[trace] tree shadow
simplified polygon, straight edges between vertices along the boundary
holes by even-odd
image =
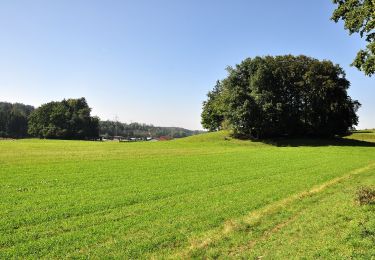
[[[310,147],[333,146],[337,146],[360,147],[375,147],[375,142],[369,142],[360,140],[343,138],[339,137],[333,138],[278,138],[261,140],[257,140],[257,141],[272,145],[279,147],[295,147],[306,146]]]

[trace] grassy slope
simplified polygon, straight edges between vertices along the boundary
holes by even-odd
[[[361,184],[375,184],[375,147],[359,142],[310,142],[293,141],[290,148],[284,144],[280,147],[249,141],[227,140],[225,132],[197,136],[169,142],[149,143],[103,143],[72,141],[21,140],[0,142],[0,258],[32,256],[36,257],[87,256],[96,257],[111,256],[115,257],[170,256],[177,258],[191,256],[292,256],[291,251],[296,256],[333,256],[340,252],[344,257],[359,254],[371,254],[368,238],[359,234],[361,227],[358,223],[362,221],[373,232],[372,223],[367,221],[368,216],[373,216],[373,208],[356,207],[353,203],[354,191]],[[339,181],[307,196],[304,192],[334,179]],[[358,133],[353,138],[372,140],[374,133]],[[339,179],[357,172],[360,168],[359,174],[349,178]],[[296,194],[302,194],[303,199],[297,199]],[[316,230],[323,230],[322,236]]]
[[[224,224],[213,237],[219,237],[202,246],[202,242],[197,246],[191,247],[182,254],[178,253],[176,256],[202,257],[211,258],[224,257],[248,259],[256,259],[260,258],[269,259],[360,259],[373,259],[375,255],[375,205],[359,206],[354,198],[359,186],[375,186],[375,170],[362,170],[359,174],[353,174],[332,183],[317,192],[306,193],[302,196],[295,197],[286,203],[276,203],[259,212],[251,212],[247,215]]]

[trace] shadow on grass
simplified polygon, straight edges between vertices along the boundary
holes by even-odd
[[[329,138],[325,139],[319,138],[277,138],[273,139],[257,140],[257,141],[276,146],[281,147],[293,147],[308,146],[312,147],[329,146],[337,146],[360,147],[375,147],[375,142],[370,142],[352,139],[349,139],[337,137],[335,138]]]

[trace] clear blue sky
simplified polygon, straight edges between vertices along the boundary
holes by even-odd
[[[126,122],[134,121],[166,126],[180,126],[192,129],[200,129],[200,111],[207,92],[214,86],[216,80],[226,77],[225,66],[238,63],[245,58],[259,55],[304,54],[321,59],[330,59],[344,68],[351,83],[350,95],[362,103],[359,128],[375,127],[375,77],[369,78],[349,65],[360,47],[364,47],[364,41],[357,36],[349,36],[341,24],[336,24],[329,19],[334,7],[330,0],[273,0],[269,1],[235,0],[132,0],[100,0],[43,0],[2,0],[0,6],[0,101],[20,102],[36,106],[51,101],[85,96],[94,113],[102,119],[113,119],[117,115],[119,120]]]

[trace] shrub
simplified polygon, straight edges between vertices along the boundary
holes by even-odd
[[[366,205],[375,204],[375,188],[369,187],[361,187],[357,192],[357,201],[358,201],[360,205]]]

